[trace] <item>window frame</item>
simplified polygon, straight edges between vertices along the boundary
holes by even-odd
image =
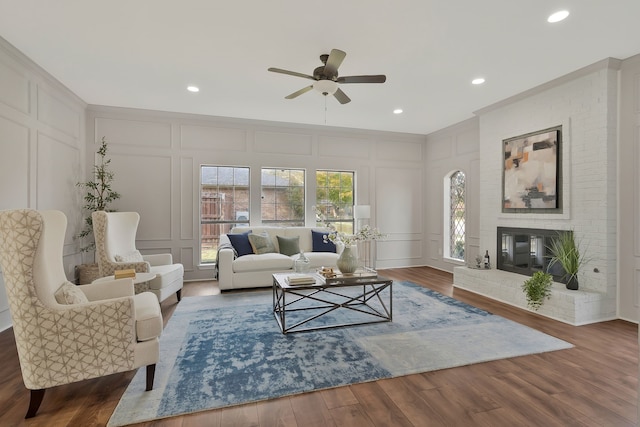
[[[260,216],[262,224],[272,226],[305,226],[306,212],[307,184],[307,171],[305,168],[285,167],[272,167],[262,166],[260,169],[260,190],[261,194],[260,201]],[[301,209],[301,214],[300,218],[286,219],[278,219],[278,210],[277,195],[275,191],[277,188],[286,188],[291,189],[298,188],[302,188],[302,198],[301,203],[296,205],[290,204],[288,210],[295,210],[298,205]],[[278,185],[277,179],[278,175],[278,171],[283,172],[287,171],[290,175],[293,171],[298,172],[302,172],[302,185]],[[274,201],[273,205],[274,219],[265,219],[264,211],[265,205],[265,189],[274,189]],[[265,186],[263,181],[265,169],[274,171],[274,182],[273,186]]]
[[[466,262],[467,248],[466,236],[467,192],[466,173],[460,169],[456,169],[449,172],[444,179],[444,212],[443,253],[443,258],[451,262],[462,263]],[[462,251],[462,258],[454,257],[455,244],[453,241],[454,235],[453,225],[454,221],[454,215],[452,195],[452,188],[455,176],[461,174],[463,178],[462,199],[464,208],[462,218],[464,230],[462,234],[462,240],[463,244]]]
[[[315,207],[321,211],[324,215],[324,219],[326,223],[331,223],[335,225],[337,230],[349,234],[355,232],[356,222],[353,209],[356,199],[356,172],[352,170],[322,169],[316,169],[316,194]],[[318,173],[330,173],[351,174],[351,205],[340,203],[338,204],[344,208],[349,207],[348,213],[347,217],[340,218],[330,217],[326,215],[326,209],[322,209],[322,206],[332,206],[328,203],[322,203],[318,200],[319,190],[321,188],[325,188],[328,193],[330,189],[337,187],[323,186],[318,186]],[[339,189],[339,194],[343,186],[338,187]],[[346,228],[343,225],[348,224]],[[327,196],[326,200],[329,200]]]
[[[199,265],[212,266],[217,263],[217,259],[209,260],[203,259],[203,225],[219,225],[221,230],[226,225],[231,225],[230,229],[237,225],[249,225],[251,218],[251,166],[201,164],[199,170],[199,197],[198,201],[199,223],[199,248],[198,253]],[[246,188],[247,196],[247,219],[243,219],[231,218],[223,220],[203,220],[203,204],[205,185],[203,182],[203,169],[206,168],[232,168],[234,171],[234,182],[231,186],[235,195],[236,187],[240,187],[245,188],[245,186],[235,185],[235,171],[238,169],[246,170],[248,175]],[[235,208],[235,199],[234,201],[232,212],[237,215],[238,211]],[[219,243],[219,236],[226,233],[220,232],[218,235],[218,245]],[[220,185],[218,181],[215,188],[220,189]],[[212,249],[217,248],[214,243]],[[215,236],[212,240],[215,241]]]

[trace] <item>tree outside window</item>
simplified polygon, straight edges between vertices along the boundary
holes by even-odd
[[[271,225],[304,226],[305,220],[305,171],[302,169],[288,169],[262,168],[261,179],[261,214],[263,223]]]
[[[216,258],[220,235],[228,233],[236,225],[249,224],[250,219],[249,198],[249,167],[211,166],[201,166],[200,228],[201,232],[201,240],[200,263],[204,264],[217,262]]]
[[[338,231],[348,234],[353,234],[354,228],[353,207],[354,203],[354,172],[346,171],[340,171],[318,170],[316,173],[316,208],[321,211],[325,218],[326,222],[332,223]]]

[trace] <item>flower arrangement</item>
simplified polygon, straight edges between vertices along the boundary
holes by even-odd
[[[360,241],[379,240],[387,236],[378,230],[378,229],[365,224],[361,229],[354,234],[349,234],[337,231],[332,223],[326,221],[326,218],[320,210],[316,208],[316,218],[317,222],[323,223],[325,227],[329,228],[332,232],[324,236],[324,241],[332,241],[334,244],[339,242],[347,246],[351,246]]]

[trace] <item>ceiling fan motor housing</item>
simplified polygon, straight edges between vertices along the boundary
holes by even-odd
[[[316,80],[331,80],[335,81],[336,80],[338,76],[338,75],[337,71],[334,75],[326,75],[325,72],[325,66],[321,66],[314,69],[313,76]]]

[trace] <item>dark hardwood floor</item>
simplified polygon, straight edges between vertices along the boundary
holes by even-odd
[[[515,358],[355,385],[140,424],[138,426],[235,426],[280,427],[372,426],[635,426],[637,421],[638,383],[638,325],[619,320],[578,327],[574,327],[464,291],[452,289],[452,274],[424,267],[384,270],[381,274],[394,279],[411,281],[570,342],[576,347],[571,349]],[[130,372],[58,387],[48,390],[37,416],[29,421],[22,420],[30,397],[23,385],[12,330],[0,332],[0,426],[104,426],[133,376]],[[219,293],[214,281],[185,284],[184,297]],[[176,299],[171,298],[162,304],[165,323],[176,308]]]

